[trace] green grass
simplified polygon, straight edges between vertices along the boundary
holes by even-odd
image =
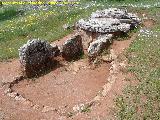
[[[129,60],[129,64],[133,66],[129,67],[128,68],[128,72],[130,72],[134,74],[134,76],[133,80],[137,81],[138,85],[130,85],[124,90],[124,94],[122,96],[118,97],[116,101],[117,109],[117,119],[124,120],[159,120],[160,118],[160,46],[159,48],[160,42],[160,17],[158,12],[160,8],[153,8],[151,9],[143,9],[148,15],[150,17],[156,20],[156,24],[152,29],[148,29],[151,31],[149,37],[146,33],[141,33],[139,37],[135,40],[127,51],[126,56]],[[138,11],[141,9],[137,9]]]
[[[94,9],[95,8],[89,9],[89,8],[85,10],[84,9],[65,7],[52,7],[51,9],[46,11],[42,10],[36,11],[28,11],[24,14],[20,15],[15,15],[8,17],[8,13],[4,18],[2,14],[6,14],[5,10],[2,10],[2,11],[0,15],[0,19],[4,19],[0,23],[0,60],[5,60],[18,57],[18,48],[24,44],[29,39],[38,38],[51,42],[60,38],[72,32],[74,30],[64,30],[62,26],[67,23],[68,24],[73,24],[80,18],[88,16]],[[0,8],[3,9],[8,9],[11,11],[9,13],[17,13],[18,10],[14,9],[12,9],[8,7],[9,8]]]

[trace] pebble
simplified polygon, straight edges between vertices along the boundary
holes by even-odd
[[[43,114],[44,113],[51,111],[55,111],[56,109],[52,107],[48,106],[44,106],[44,108],[42,110]]]

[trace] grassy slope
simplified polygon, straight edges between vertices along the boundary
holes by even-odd
[[[141,30],[139,36],[133,43],[128,50],[126,54],[126,56],[129,60],[129,64],[133,66],[128,68],[128,71],[134,73],[135,77],[134,79],[138,81],[139,83],[138,85],[132,86],[134,85],[129,86],[124,90],[124,94],[121,96],[117,98],[116,102],[118,110],[117,114],[117,118],[121,120],[159,120],[160,118],[160,15],[159,10],[160,12],[160,8],[152,8],[148,9],[140,8],[142,9],[137,9],[137,11],[145,11],[150,15],[148,16],[156,20],[156,25],[151,29],[147,29],[148,31]]]

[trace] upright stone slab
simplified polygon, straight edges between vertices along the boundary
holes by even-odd
[[[105,35],[100,35],[96,40],[91,43],[90,44],[89,48],[88,49],[88,56],[91,57],[96,57],[104,48],[108,43],[110,43],[111,40],[113,35],[111,34],[103,34]]]
[[[47,65],[52,62],[51,58],[56,54],[57,54],[58,48],[57,46],[52,47],[50,44],[45,41],[37,39],[32,39],[34,40],[30,40],[25,44],[21,47],[20,46],[19,52],[20,62],[22,65],[23,71],[25,75],[25,76],[30,77],[35,76],[39,73],[43,71],[45,68],[46,70]]]
[[[62,57],[66,59],[67,60],[75,59],[76,58],[80,56],[83,52],[82,39],[80,35],[74,35],[74,36],[67,40],[66,41],[62,46],[62,52],[61,50],[62,56]]]

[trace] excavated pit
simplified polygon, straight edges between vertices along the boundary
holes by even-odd
[[[16,91],[24,97],[28,99],[34,103],[40,105],[40,107],[46,106],[50,106],[54,108],[65,107],[66,105],[66,108],[71,109],[74,105],[82,103],[88,102],[96,96],[98,92],[102,90],[102,87],[107,81],[109,70],[109,65],[107,64],[101,64],[98,68],[92,69],[90,67],[86,59],[83,59],[78,61],[74,62],[67,66],[58,68],[48,74],[36,79],[35,81],[33,80],[28,80],[26,79],[17,84],[16,84],[11,88],[15,91]]]

